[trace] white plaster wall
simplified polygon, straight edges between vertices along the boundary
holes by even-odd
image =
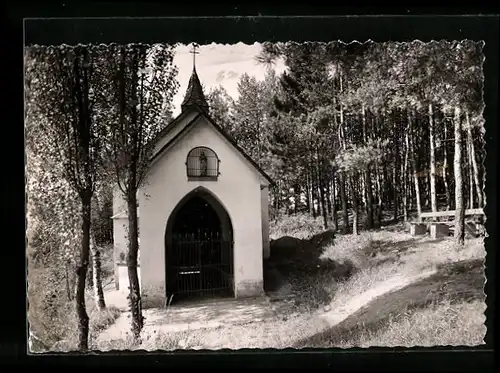
[[[127,246],[127,241],[128,219],[125,215],[121,217],[113,220],[113,238],[115,250],[116,255],[118,255],[119,250],[126,250]],[[115,258],[118,259],[118,257]]]
[[[115,285],[116,289],[121,288],[120,279],[117,262],[119,259],[119,253],[122,251],[126,252],[127,244],[127,238],[126,231],[127,233],[128,220],[125,215],[125,217],[115,218],[113,221],[113,236],[114,258],[114,271]]]
[[[113,215],[118,215],[113,218],[113,237],[114,259],[114,276],[116,289],[123,289],[123,286],[120,281],[120,275],[118,265],[120,252],[127,254],[128,242],[128,238],[127,234],[128,230],[128,225],[127,204],[123,197],[121,190],[115,185],[113,192]],[[140,231],[139,234],[139,245],[138,262],[140,265]],[[138,218],[140,214],[138,211]],[[127,288],[128,284],[124,286]]]
[[[165,230],[169,216],[179,201],[188,193],[199,186],[204,186],[214,194],[222,203],[231,218],[234,234],[234,274],[236,286],[236,296],[243,295],[246,285],[262,287],[263,273],[262,257],[263,253],[261,195],[261,175],[249,165],[247,161],[202,117],[200,120],[153,164],[147,175],[144,186],[138,196],[141,215],[140,224],[142,261],[141,259],[143,293],[149,298],[164,296],[165,282]],[[207,146],[216,152],[220,160],[220,175],[217,181],[187,181],[185,162],[188,152],[196,146]]]
[[[113,215],[115,215],[119,213],[124,212],[126,213],[127,209],[127,205],[126,202],[123,197],[123,194],[119,187],[115,184],[114,188],[113,189]]]
[[[266,187],[261,190],[261,200],[262,222],[262,237],[263,253],[263,257],[267,259],[270,255],[269,227],[269,189],[270,188]]]
[[[128,267],[125,265],[119,265],[121,266],[117,266],[118,270],[119,281],[120,285],[119,292],[124,294],[128,294],[129,292],[129,284],[128,271]],[[138,275],[139,279],[139,286],[141,290],[141,274],[140,267],[138,267],[137,270]]]

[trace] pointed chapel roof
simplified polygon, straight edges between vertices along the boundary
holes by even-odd
[[[164,152],[178,139],[192,128],[197,122],[200,117],[205,117],[210,124],[246,159],[271,185],[275,186],[276,182],[240,147],[230,135],[211,118],[209,114],[196,104],[194,104],[172,121],[170,125],[166,127],[159,137],[163,137],[174,127],[172,124],[182,119],[186,113],[192,110],[198,113],[177,133],[165,144],[161,148],[151,155],[150,162],[154,162]]]
[[[187,90],[183,101],[181,105],[181,108],[183,112],[189,107],[195,104],[208,113],[209,109],[209,106],[207,102],[199,79],[195,67],[193,67],[192,74],[189,81]]]

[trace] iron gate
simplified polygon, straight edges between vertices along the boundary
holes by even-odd
[[[233,291],[233,241],[222,239],[219,234],[206,234],[202,235],[190,234],[177,234],[172,237],[172,244],[167,257],[167,264],[169,275],[167,281],[170,295],[174,295],[176,299],[194,296],[221,295],[232,295]]]

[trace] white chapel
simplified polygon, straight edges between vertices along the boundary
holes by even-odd
[[[189,298],[201,298],[210,296],[247,297],[258,296],[263,293],[263,259],[269,257],[269,224],[268,209],[269,187],[274,182],[235,142],[210,116],[209,108],[195,66],[182,104],[182,112],[165,127],[158,137],[150,161],[150,166],[143,185],[138,192],[139,209],[140,265],[139,271],[143,308],[162,307],[171,298],[173,302]],[[126,226],[128,226],[126,205],[118,191],[114,194],[113,209],[114,248],[116,259],[120,252],[126,252],[127,244]],[[118,283],[119,262],[115,261],[115,277]],[[119,284],[121,290],[129,284]]]

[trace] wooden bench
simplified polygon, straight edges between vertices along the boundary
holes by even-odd
[[[448,211],[429,212],[421,213],[417,222],[410,222],[410,233],[414,236],[422,235],[426,234],[429,228],[431,237],[434,239],[448,236],[450,232],[450,228],[454,226],[455,210],[446,210]],[[467,209],[465,212],[466,221],[465,222],[465,227],[466,233],[476,238],[484,229],[484,213],[483,209],[479,208],[477,209]]]

